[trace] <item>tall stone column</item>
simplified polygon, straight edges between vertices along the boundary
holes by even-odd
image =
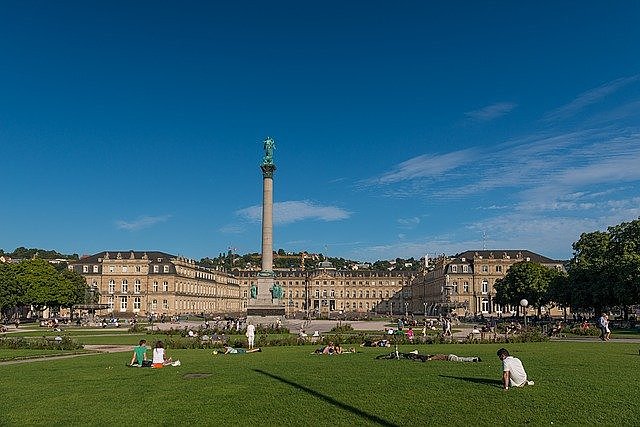
[[[273,269],[273,175],[276,169],[273,159],[273,151],[276,143],[270,137],[264,140],[265,155],[261,167],[263,178],[262,240],[262,261],[261,270],[258,274],[256,290],[252,288],[251,295],[247,309],[247,317],[255,324],[273,324],[277,321],[281,321],[285,313],[285,309],[282,300],[282,287],[275,283],[275,275]]]
[[[262,223],[262,264],[261,275],[273,275],[273,174],[276,168],[275,164],[262,164],[261,167],[263,175],[263,200]]]

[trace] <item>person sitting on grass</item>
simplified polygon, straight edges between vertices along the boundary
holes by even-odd
[[[152,367],[157,369],[166,366],[180,366],[180,360],[173,361],[172,358],[168,358],[165,351],[163,341],[157,341],[153,350]]]
[[[129,366],[142,367],[146,365],[146,353],[147,349],[146,344],[146,340],[143,339],[139,341],[139,345],[134,348],[132,357]]]
[[[497,355],[502,362],[503,366],[503,371],[502,380],[504,389],[508,390],[510,386],[517,387],[522,387],[526,385],[534,385],[533,381],[528,380],[527,375],[521,362],[518,358],[511,356],[505,348],[502,348],[497,351]]]
[[[240,348],[234,348],[230,346],[225,345],[224,347],[225,351],[224,354],[241,354],[257,352],[263,351],[259,348],[246,349]]]

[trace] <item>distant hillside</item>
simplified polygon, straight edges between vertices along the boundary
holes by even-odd
[[[48,250],[35,248],[29,249],[24,247],[20,247],[11,252],[6,252],[0,248],[0,255],[6,255],[14,259],[29,259],[33,258],[48,259],[59,259],[78,260],[79,258],[78,254],[74,254],[70,255],[62,254],[54,250]]]

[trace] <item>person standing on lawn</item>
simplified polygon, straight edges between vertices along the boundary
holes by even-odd
[[[246,332],[246,336],[248,339],[248,347],[249,349],[253,349],[254,345],[255,335],[255,326],[251,323],[253,322],[249,322],[247,326]]]
[[[502,362],[503,368],[503,373],[502,377],[503,389],[508,390],[510,386],[513,387],[522,387],[525,385],[534,385],[534,382],[527,379],[527,375],[521,362],[518,358],[511,356],[505,348],[502,348],[497,351],[497,355]]]

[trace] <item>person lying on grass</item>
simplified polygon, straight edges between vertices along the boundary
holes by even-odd
[[[382,340],[366,340],[359,346],[364,347],[390,347],[391,345],[389,341],[385,339],[380,339]]]
[[[356,353],[355,348],[350,348],[346,350],[342,348],[339,344],[334,344],[333,342],[329,342],[328,346],[321,347],[315,350],[312,354],[335,355],[351,353]]]
[[[238,348],[234,348],[230,346],[224,346],[225,352],[222,354],[241,354],[257,352],[263,351],[259,348],[248,349]]]
[[[442,354],[424,355],[418,354],[417,350],[409,353],[394,352],[377,356],[376,359],[405,359],[423,362],[430,361],[443,361],[466,362],[481,362],[480,357],[464,357],[453,354]]]

